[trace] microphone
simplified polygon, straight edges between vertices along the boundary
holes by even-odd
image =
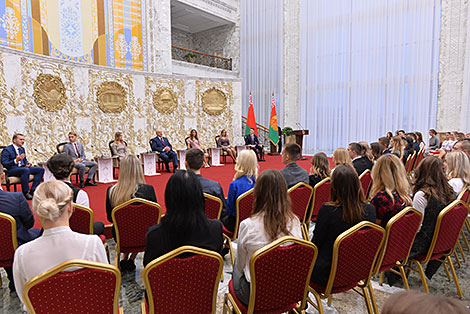
[[[49,158],[46,154],[39,151],[35,148],[34,147],[34,151],[43,157],[47,161]]]
[[[304,130],[304,128],[300,123],[296,123],[296,125],[301,129],[299,130]]]

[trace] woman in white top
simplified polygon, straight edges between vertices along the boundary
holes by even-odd
[[[470,162],[466,154],[462,151],[452,151],[446,155],[446,173],[449,179],[449,183],[452,187],[454,191],[457,195],[466,187],[470,185]]]
[[[15,253],[13,267],[15,287],[20,300],[23,302],[22,295],[24,285],[32,278],[66,261],[73,259],[79,259],[104,263],[108,263],[104,246],[99,237],[95,235],[89,235],[77,233],[72,231],[69,226],[69,219],[73,212],[72,200],[73,196],[73,192],[66,184],[61,181],[50,181],[39,185],[34,194],[33,201],[33,209],[39,217],[44,230],[43,235],[36,239],[19,247]]]
[[[250,295],[250,284],[251,280],[249,266],[250,259],[254,252],[275,240],[287,235],[302,238],[300,222],[291,210],[291,203],[287,191],[287,185],[285,180],[281,173],[277,170],[268,169],[262,172],[256,182],[254,189],[254,199],[253,213],[251,217],[241,222],[239,229],[237,252],[237,258],[235,264],[233,275],[233,285],[236,295],[244,304],[248,304]]]

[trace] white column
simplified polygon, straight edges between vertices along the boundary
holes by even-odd
[[[148,68],[149,72],[160,73],[172,73],[171,44],[171,18],[170,1],[166,0],[148,0],[147,21],[148,25],[147,29],[148,46]]]

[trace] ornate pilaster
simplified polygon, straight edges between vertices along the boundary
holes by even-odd
[[[148,68],[149,72],[160,73],[172,73],[171,44],[171,20],[170,1],[166,0],[149,0],[148,5],[147,16],[148,25],[147,30],[148,46]]]

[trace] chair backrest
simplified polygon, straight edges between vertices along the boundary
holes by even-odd
[[[59,153],[59,154],[63,152],[64,147],[67,143],[68,142],[63,142],[56,145],[57,152]]]
[[[371,172],[369,169],[366,169],[359,177],[360,182],[363,190],[363,194],[366,199],[368,198],[369,191],[371,184],[372,181]]]
[[[158,258],[147,265],[144,270],[143,277],[148,299],[149,313],[215,313],[218,287],[223,268],[224,263],[221,255],[215,252],[191,246],[183,246]]]
[[[456,200],[447,206],[439,213],[434,231],[433,238],[425,259],[422,263],[426,263],[430,260],[438,258],[442,256],[451,254],[458,240],[458,238],[469,212],[468,207],[463,201]]]
[[[331,193],[331,183],[330,178],[326,178],[321,181],[315,185],[313,193],[312,209],[310,215],[312,221],[316,221],[316,218],[319,210],[322,205],[327,202],[330,201]]]
[[[186,137],[184,141],[187,148],[188,149],[190,149],[191,148],[189,142],[190,137]]]
[[[74,210],[72,215],[69,220],[69,225],[72,231],[85,234],[93,234],[93,229],[94,213],[90,208],[74,203]]]
[[[242,221],[250,217],[253,211],[254,197],[254,187],[239,196],[236,201],[236,222],[232,238],[233,240],[237,238],[239,226]]]
[[[17,241],[16,222],[14,218],[10,215],[4,213],[0,213],[0,267],[11,267],[13,263],[14,254],[17,247],[18,246]]]
[[[417,155],[416,161],[415,162],[413,166],[413,170],[415,170],[422,160],[423,160],[425,152],[425,147],[421,148]]]
[[[307,217],[310,203],[313,193],[313,188],[309,185],[303,182],[299,182],[288,190],[289,195],[291,199],[291,204],[293,213],[298,217],[301,223],[306,221],[309,218]]]
[[[29,313],[43,314],[56,313],[93,313],[100,314],[119,313],[119,294],[121,283],[121,275],[118,269],[112,265],[81,260],[69,260],[35,277],[26,283],[23,292],[23,298]],[[78,270],[70,271],[64,271],[71,268],[72,269],[80,268]]]
[[[460,193],[458,197],[457,196],[457,200],[460,200],[466,204],[469,205],[470,191],[470,187],[465,187]]]
[[[215,136],[216,147],[222,147],[219,145],[219,141],[220,135],[216,135],[218,136]]]
[[[111,140],[108,144],[108,145],[110,152],[110,156],[113,156],[113,150],[112,152],[111,143],[112,145],[115,141],[116,140]]]
[[[409,155],[405,163],[405,169],[407,173],[411,173],[413,165],[415,160],[416,154],[416,152],[415,152],[411,155]]]
[[[373,274],[387,270],[395,266],[398,262],[402,265],[406,264],[408,256],[414,241],[415,237],[419,230],[422,218],[422,214],[411,207],[407,207],[388,220],[386,227],[386,233],[383,247],[377,260],[376,269]]]
[[[122,252],[142,252],[145,248],[146,233],[150,227],[160,222],[161,214],[162,210],[159,204],[143,199],[135,198],[115,207],[112,212],[112,218],[115,230],[117,243],[117,251]]]
[[[205,193],[204,192],[205,204],[205,209],[206,215],[208,219],[220,219],[222,208],[223,205],[221,199],[212,195]]]
[[[250,259],[250,269],[251,279],[250,300],[248,306],[248,313],[276,313],[276,309],[283,312],[287,306],[301,301],[304,309],[311,274],[318,254],[318,249],[312,242],[290,237],[283,237],[279,239],[255,252]]]
[[[366,286],[372,274],[378,254],[382,246],[385,236],[385,230],[381,227],[368,221],[362,221],[344,232],[338,236],[334,244],[331,270],[330,275],[325,291],[325,296],[333,293],[346,291],[353,288],[358,285],[361,280]]]

